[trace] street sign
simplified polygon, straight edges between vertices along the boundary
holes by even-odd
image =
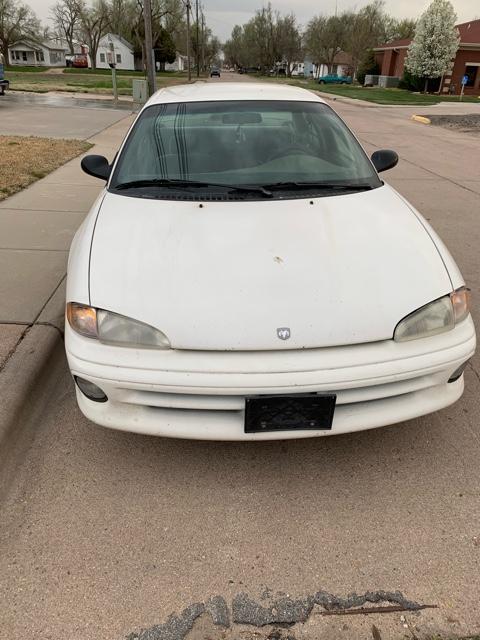
[[[469,80],[469,76],[468,75],[464,75],[461,80],[461,85],[460,100],[464,99],[463,98],[465,86],[466,86]]]

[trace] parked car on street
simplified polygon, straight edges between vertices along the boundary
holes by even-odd
[[[424,415],[456,402],[464,392],[463,372],[475,349],[475,331],[469,310],[470,294],[450,253],[422,215],[378,175],[396,165],[399,156],[392,150],[376,150],[370,159],[340,117],[317,94],[292,86],[256,83],[200,83],[166,88],[156,93],[142,109],[111,165],[104,156],[90,155],[81,160],[84,171],[105,181],[105,187],[73,240],[68,265],[65,347],[80,410],[94,422],[115,429],[173,437],[225,440],[267,440],[331,435],[378,427]]]
[[[221,77],[220,70],[218,67],[212,67],[210,71],[210,77]]]
[[[348,76],[333,74],[328,74],[318,78],[318,84],[352,84],[352,77]]]

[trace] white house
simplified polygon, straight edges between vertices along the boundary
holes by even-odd
[[[109,69],[110,56],[113,54],[113,60],[116,64],[116,68],[122,70],[135,70],[133,45],[119,35],[109,33],[104,36],[100,40],[96,58],[96,67],[99,69]]]
[[[187,57],[183,55],[176,51],[176,60],[172,63],[165,63],[165,71],[184,71],[187,67]]]
[[[23,39],[9,47],[9,64],[13,66],[35,66],[58,67],[64,67],[66,64],[65,56],[67,51],[63,42],[54,40],[48,40],[40,42],[27,39]]]

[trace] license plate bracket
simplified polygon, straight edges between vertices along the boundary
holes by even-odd
[[[336,394],[293,394],[289,395],[265,395],[246,398],[244,433],[255,433],[285,431],[318,430],[331,430],[336,401]]]

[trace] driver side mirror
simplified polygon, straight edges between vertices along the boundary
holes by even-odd
[[[82,158],[81,163],[81,167],[84,172],[94,177],[107,181],[110,175],[111,170],[111,166],[108,161],[104,156],[96,155],[89,155]]]
[[[374,152],[371,157],[371,160],[376,169],[378,173],[388,170],[396,166],[399,159],[397,154],[394,150],[385,149],[383,150],[379,150]]]

